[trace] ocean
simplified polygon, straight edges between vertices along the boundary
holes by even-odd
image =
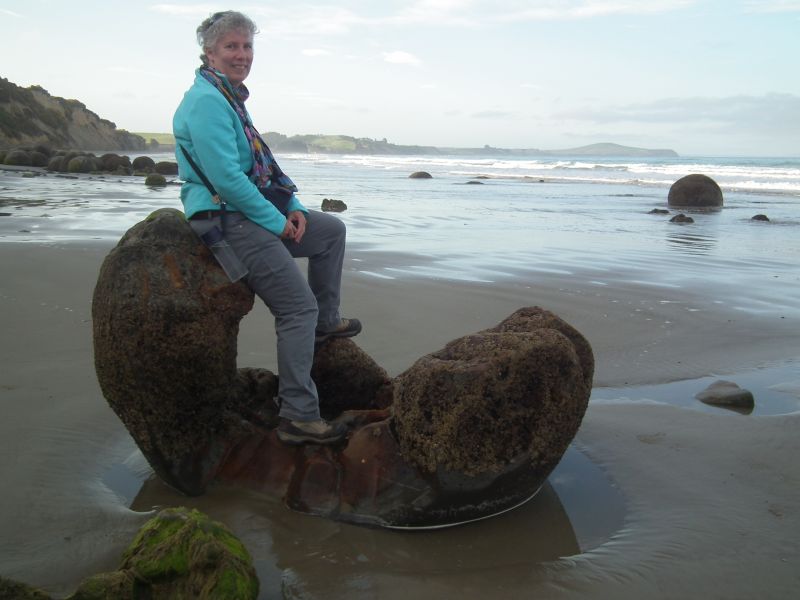
[[[349,209],[340,215],[348,226],[348,244],[353,249],[394,253],[398,259],[375,268],[364,265],[363,274],[380,278],[422,277],[484,282],[547,273],[588,276],[599,286],[623,279],[654,286],[717,285],[720,296],[745,311],[800,310],[800,158],[728,158],[694,157],[664,158],[508,157],[315,155],[293,154],[278,157],[283,168],[300,187],[300,197],[307,207],[318,208],[325,197],[344,201]],[[81,176],[72,179],[53,174],[24,178],[16,171],[0,171],[0,242],[62,243],[91,240],[113,241],[158,207],[181,207],[177,183],[163,188],[146,188],[139,177]],[[675,210],[666,215],[649,213],[654,208],[666,209],[670,184],[689,173],[702,173],[715,179],[724,192],[724,206],[721,210],[689,212],[695,223],[681,225],[669,221]],[[414,171],[429,171],[431,179],[409,179]],[[172,160],[172,154],[153,154],[154,160]],[[757,214],[767,215],[769,222],[751,220]]]

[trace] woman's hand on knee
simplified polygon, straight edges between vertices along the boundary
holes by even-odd
[[[282,237],[292,239],[296,242],[300,242],[305,234],[307,222],[305,215],[302,211],[291,211],[287,217],[287,222]]]

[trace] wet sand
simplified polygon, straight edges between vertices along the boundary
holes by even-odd
[[[364,530],[294,513],[273,501],[221,486],[200,499],[185,500],[152,480],[141,486],[150,471],[100,393],[92,363],[90,301],[97,273],[109,244],[0,244],[0,319],[3,333],[0,432],[4,457],[0,469],[4,490],[0,500],[0,574],[38,585],[55,594],[67,595],[85,575],[116,567],[120,553],[155,504],[183,503],[195,506],[224,521],[249,545],[262,581],[262,598],[280,597],[280,590],[319,598],[494,597],[668,597],[784,598],[800,586],[800,469],[797,465],[799,414],[759,417],[699,411],[630,400],[592,402],[574,447],[602,468],[625,499],[624,523],[603,543],[588,548],[548,489],[528,506],[499,518],[431,535]],[[345,268],[343,313],[361,318],[366,328],[356,341],[393,375],[403,371],[418,357],[459,336],[493,325],[522,305],[540,305],[564,317],[591,341],[597,362],[595,386],[618,388],[691,379],[713,374],[736,380],[736,373],[766,365],[785,365],[775,383],[792,398],[800,396],[796,364],[800,354],[800,327],[794,314],[737,312],[719,304],[703,289],[667,289],[626,281],[624,272],[602,287],[578,275],[522,274],[503,283],[483,284],[407,278],[388,280],[365,274],[401,258],[388,254],[350,251]],[[274,368],[274,337],[269,313],[259,304],[241,323],[239,365]],[[595,508],[603,519],[602,494]]]

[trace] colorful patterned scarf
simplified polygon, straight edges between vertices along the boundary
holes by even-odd
[[[256,186],[261,187],[276,184],[285,187],[294,192],[298,189],[291,179],[283,172],[274,158],[268,146],[254,126],[250,117],[243,104],[249,96],[249,91],[242,83],[235,90],[214,70],[208,67],[201,67],[198,72],[215,87],[228,101],[239,117],[252,151],[254,161],[253,172],[256,177]]]

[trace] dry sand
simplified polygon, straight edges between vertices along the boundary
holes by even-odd
[[[635,597],[788,598],[800,590],[800,484],[798,414],[774,417],[706,414],[664,405],[602,402],[591,405],[575,443],[619,485],[629,505],[625,526],[608,543],[583,554],[512,569],[464,570],[455,586],[451,578],[376,575],[365,588],[350,597],[394,598],[482,597],[489,593],[496,597],[605,598]],[[90,300],[99,267],[110,246],[101,244],[5,244],[0,245],[0,321],[3,332],[0,437],[2,444],[0,515],[0,575],[39,585],[56,594],[67,594],[86,575],[115,567],[120,552],[148,515],[134,512],[106,486],[111,469],[131,456],[132,442],[101,396],[92,365]],[[394,375],[418,358],[456,337],[493,325],[522,305],[540,305],[562,316],[590,339],[597,362],[595,385],[616,387],[735,372],[800,357],[800,329],[795,316],[749,314],[727,310],[702,290],[663,289],[624,282],[600,287],[576,276],[526,275],[504,283],[484,284],[426,280],[386,280],[358,273],[373,263],[387,264],[393,257],[374,253],[349,254],[345,269],[344,314],[361,318],[366,327],[357,342]],[[274,368],[274,336],[269,315],[260,305],[241,324],[239,364]],[[252,530],[253,521],[238,516],[228,524],[237,532]],[[292,515],[286,523],[318,522],[309,516]],[[129,468],[145,472],[146,466],[133,459]],[[264,598],[275,592],[275,585],[264,585]],[[778,382],[797,393],[797,382]],[[260,570],[281,574],[274,564]]]

